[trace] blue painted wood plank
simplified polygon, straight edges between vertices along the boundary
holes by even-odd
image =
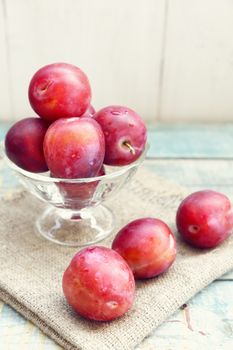
[[[151,146],[147,156],[152,157],[168,157],[175,158],[179,157],[183,158],[187,158],[191,157],[196,158],[233,158],[233,124],[187,124],[189,125],[181,124],[160,124],[155,128],[149,128],[149,141]]]
[[[13,309],[9,306],[5,304],[0,304],[1,313],[0,314],[0,350],[14,350],[18,349],[23,350],[57,350],[61,349],[55,342],[43,334],[39,329]]]
[[[154,159],[152,160],[146,160],[144,164],[149,170],[166,179],[173,180],[181,185],[189,188],[194,191],[194,190],[210,188],[222,191],[231,196],[233,195],[233,160],[218,160],[212,159],[208,160],[198,159],[193,160],[191,159]]]
[[[226,282],[217,282],[213,283],[206,288],[189,301],[186,308],[175,313],[171,318],[166,321],[159,327],[148,337],[144,341],[136,350],[157,349],[166,349],[209,350],[207,349],[229,350],[233,348],[233,319],[232,315],[233,295],[233,283],[225,281]]]
[[[0,120],[0,141],[3,140],[4,137],[7,131],[10,127],[12,124],[13,123],[1,122]]]

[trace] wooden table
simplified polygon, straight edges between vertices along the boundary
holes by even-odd
[[[189,188],[191,192],[199,189],[210,188],[224,192],[233,199],[233,124],[205,125],[181,125],[160,124],[155,128],[149,128],[149,141],[151,145],[145,165],[149,169],[155,173]],[[154,349],[165,350],[216,350],[228,350],[233,349],[233,272],[218,279],[193,298],[170,318],[159,327],[138,346],[137,350],[150,350]],[[0,350],[50,350],[61,349],[55,343],[44,335],[32,324],[7,305],[0,302]],[[10,189],[15,183],[14,177],[7,168],[1,165],[1,195]],[[0,124],[0,137],[3,138],[10,124]]]

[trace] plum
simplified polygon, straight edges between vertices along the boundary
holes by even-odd
[[[91,88],[87,77],[81,69],[73,65],[65,63],[54,63],[43,67],[36,72],[32,78],[29,87],[28,94],[30,103],[35,112],[41,117],[51,122],[52,122],[59,118],[79,117],[86,111],[90,104],[91,98]]]
[[[63,118],[54,122],[47,130],[44,141],[44,152],[46,161],[50,170],[54,177],[63,178],[75,178],[94,177],[100,170],[103,163],[105,148],[104,136],[100,126],[98,124],[93,118]]]
[[[177,211],[176,220],[178,230],[183,239],[193,246],[200,248],[212,248],[217,246],[223,242],[231,233],[233,228],[233,212],[230,200],[224,194],[211,190],[201,190],[203,191],[198,191],[191,194],[182,201]]]
[[[129,108],[120,106],[108,106],[97,112],[94,116],[95,120],[100,124],[103,130],[106,144],[106,151],[104,161],[105,164],[109,165],[118,166],[130,164],[140,156],[144,149],[147,138],[147,132],[145,124],[138,114]]]
[[[64,273],[62,283],[64,294],[69,305],[78,313],[85,318],[98,321],[108,321],[120,317],[128,311],[132,305],[134,299],[135,289],[135,281],[131,270],[123,258],[117,253],[111,249],[99,246],[91,246],[79,251],[72,259],[70,264]]]
[[[93,117],[96,112],[93,106],[91,105],[90,105],[85,112],[85,113],[80,116],[80,118],[83,117]]]
[[[174,236],[168,226],[161,220],[154,218],[141,218],[131,222],[121,229],[116,236],[112,244],[112,248],[117,252],[125,259],[132,270],[136,279],[142,279],[154,277],[166,271],[173,263],[176,257],[176,242]]]
[[[5,138],[5,145],[6,153],[9,159],[17,165],[23,169],[28,171],[37,173],[44,172],[48,170],[43,151],[43,142],[48,126],[46,122],[39,118],[34,117],[23,119],[15,123],[9,130]]]
[[[91,181],[93,182],[74,183],[62,182],[56,183],[57,188],[58,187],[61,194],[64,200],[66,207],[73,208],[71,209],[79,210],[88,206],[91,204],[93,196],[98,185],[99,181]],[[105,175],[105,170],[103,165],[100,170],[96,175],[97,176],[101,176]],[[52,173],[50,177],[54,177]]]

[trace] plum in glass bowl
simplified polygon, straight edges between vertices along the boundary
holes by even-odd
[[[52,176],[49,172],[43,173],[35,173],[27,171],[19,167],[8,158],[5,149],[4,143],[1,144],[1,154],[7,164],[17,175],[26,190],[48,204],[46,208],[38,217],[35,223],[36,229],[41,235],[51,241],[61,245],[70,246],[83,246],[92,244],[102,240],[110,234],[114,227],[114,213],[102,203],[119,192],[131,179],[144,159],[148,149],[148,145],[146,145],[144,151],[138,159],[129,165],[119,167],[115,166],[106,166],[100,172],[100,176],[85,178],[68,179],[56,178]]]

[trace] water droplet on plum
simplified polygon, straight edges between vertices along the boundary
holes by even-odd
[[[114,115],[120,115],[122,113],[118,111],[111,111],[111,114]]]
[[[190,225],[188,230],[189,230],[190,233],[194,234],[198,233],[198,232],[200,228],[199,226],[195,225]]]
[[[118,307],[118,303],[115,301],[110,301],[105,304],[111,309],[114,309]]]

